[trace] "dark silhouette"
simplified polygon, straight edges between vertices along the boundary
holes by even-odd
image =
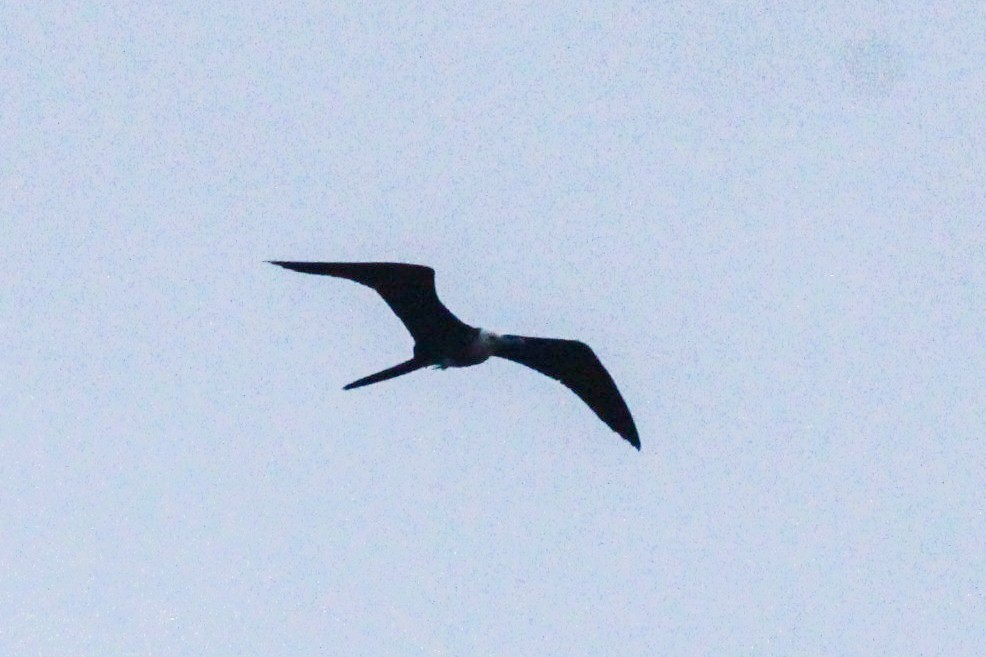
[[[639,450],[640,444],[638,433],[628,408],[611,377],[589,346],[578,341],[497,334],[467,325],[452,314],[438,299],[434,282],[434,269],[425,266],[397,263],[334,263],[267,261],[273,264],[299,272],[344,278],[374,288],[406,327],[415,341],[412,359],[346,385],[344,389],[349,390],[406,374],[427,366],[448,367],[464,367],[481,363],[491,356],[499,356],[525,365],[561,382],[575,393],[613,430]]]

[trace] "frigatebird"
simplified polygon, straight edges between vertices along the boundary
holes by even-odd
[[[332,276],[350,280],[374,289],[403,323],[414,339],[413,358],[346,385],[346,391],[406,374],[427,366],[440,368],[473,366],[495,355],[521,364],[559,381],[581,398],[603,422],[638,450],[640,446],[639,436],[630,412],[614,381],[590,347],[580,341],[498,334],[465,324],[446,308],[438,298],[434,282],[435,272],[431,267],[411,264],[379,262],[356,263],[267,261],[272,264],[303,273]]]

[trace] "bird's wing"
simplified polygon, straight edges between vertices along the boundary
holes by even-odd
[[[614,381],[590,347],[580,341],[504,335],[498,343],[494,355],[522,364],[561,382],[575,393],[613,430],[639,450],[640,444],[638,433],[629,410]]]
[[[425,266],[399,263],[341,263],[268,261],[273,264],[299,272],[344,278],[373,288],[385,301],[406,327],[416,342],[427,342],[453,331],[459,331],[470,328],[458,319],[442,304],[437,295],[434,282],[434,269]]]

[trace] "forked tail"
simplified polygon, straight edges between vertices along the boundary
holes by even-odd
[[[413,358],[409,360],[379,372],[360,379],[344,386],[343,390],[349,390],[361,387],[382,381],[406,374],[427,366],[429,362]]]

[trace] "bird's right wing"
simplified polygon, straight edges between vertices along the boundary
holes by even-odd
[[[333,276],[350,280],[373,288],[384,300],[407,328],[416,342],[428,342],[440,336],[470,328],[449,311],[438,298],[434,281],[435,270],[427,266],[398,263],[344,263],[269,261],[273,264],[292,270],[304,273]]]
[[[589,346],[579,341],[569,340],[503,335],[497,343],[494,355],[522,364],[559,381],[580,397],[604,423],[639,450],[640,446],[639,436],[630,412],[613,379]]]

